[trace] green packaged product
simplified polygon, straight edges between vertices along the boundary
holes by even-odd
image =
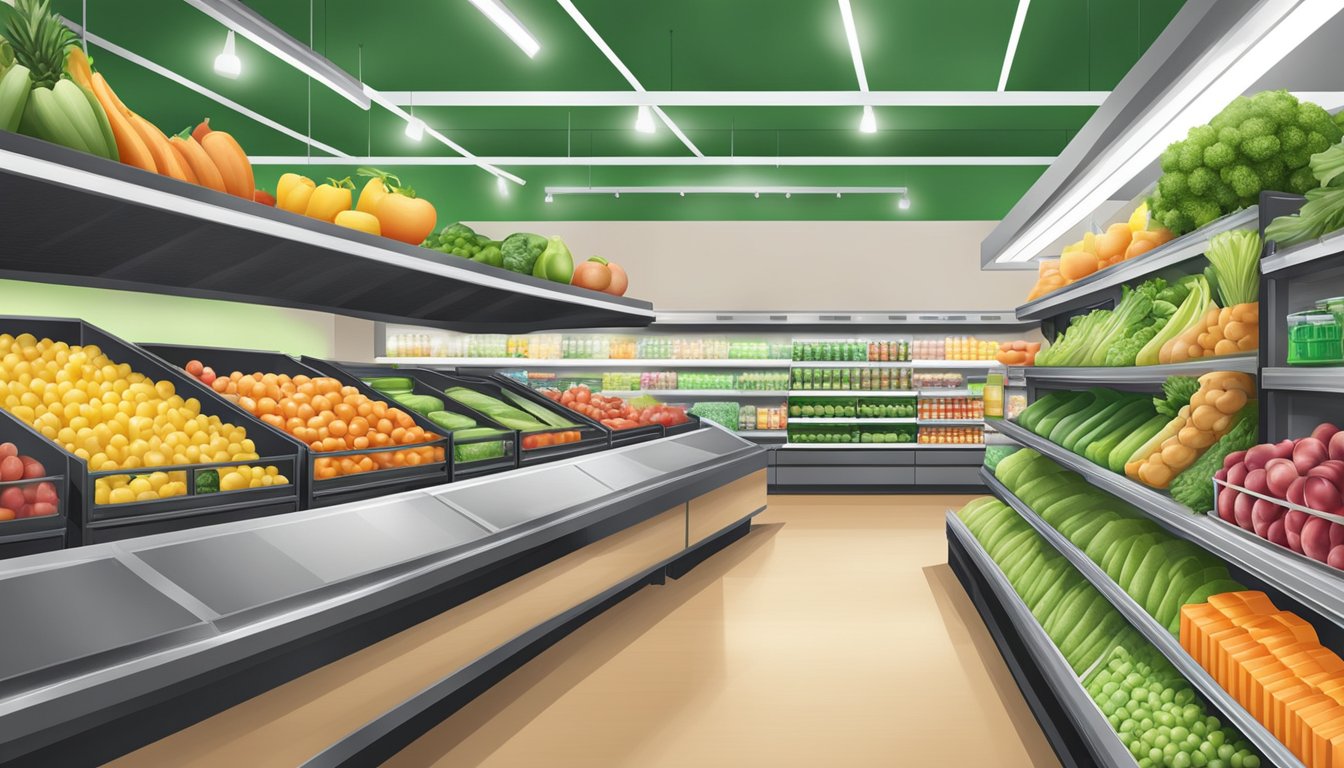
[[[444,404],[440,398],[428,395],[419,395],[411,393],[393,395],[393,400],[399,404],[421,415],[426,415],[430,413],[443,410]]]
[[[435,424],[447,430],[452,431],[470,429],[477,426],[477,422],[469,417],[452,412],[438,410],[427,413],[426,417]]]

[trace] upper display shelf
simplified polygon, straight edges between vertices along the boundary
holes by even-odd
[[[1196,231],[1189,233],[1153,249],[1145,254],[1099,271],[1016,308],[1016,317],[1020,320],[1045,320],[1074,310],[1092,307],[1118,298],[1120,286],[1139,282],[1169,268],[1191,259],[1203,256],[1209,241],[1214,235],[1234,229],[1257,227],[1258,207],[1252,206],[1221,218]]]
[[[817,327],[838,326],[847,333],[857,327],[906,326],[996,326],[1019,327],[1025,325],[1009,311],[957,310],[935,311],[795,312],[779,311],[661,312],[657,313],[655,325],[659,327],[686,327],[697,328],[723,326],[742,329],[771,328],[777,327],[791,331],[798,327]]]
[[[651,304],[515,274],[286,212],[17,134],[0,131],[0,167],[5,191],[0,220],[10,242],[0,255],[0,276],[13,279],[151,292],[299,308],[385,321],[478,332],[505,332],[560,328],[647,327],[655,318]]]

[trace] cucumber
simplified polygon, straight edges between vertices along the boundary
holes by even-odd
[[[1060,419],[1046,436],[1057,445],[1062,445],[1064,440],[1068,436],[1079,426],[1110,406],[1116,400],[1116,393],[1109,390],[1099,389],[1092,389],[1093,399],[1086,407],[1071,413]]]
[[[1090,406],[1096,399],[1095,393],[1089,392],[1079,393],[1077,397],[1069,400],[1043,417],[1035,426],[1032,431],[1039,435],[1048,437],[1061,420],[1077,412],[1082,411]]]
[[[1136,427],[1151,418],[1154,414],[1150,399],[1144,398],[1129,403],[1104,423],[1099,425],[1079,442],[1082,447],[1078,452],[1094,463],[1104,464],[1108,458],[1110,451],[1131,433],[1131,426]]]
[[[1142,424],[1116,445],[1107,458],[1106,465],[1112,472],[1123,473],[1126,464],[1134,453],[1154,436],[1164,429],[1172,419],[1159,414],[1154,416]]]
[[[1089,434],[1099,425],[1105,422],[1122,409],[1129,403],[1129,399],[1119,393],[1113,393],[1115,396],[1114,400],[1105,405],[1079,424],[1062,437],[1060,444],[1072,452],[1081,453],[1081,448],[1086,447],[1086,443],[1081,443],[1082,438]]]
[[[574,427],[575,423],[564,418],[546,407],[510,390],[504,389],[501,393],[515,405],[550,427]]]
[[[1034,432],[1036,424],[1047,415],[1057,410],[1082,393],[1070,391],[1060,391],[1046,394],[1038,399],[1021,412],[1017,420],[1020,425]]]
[[[386,393],[391,392],[409,392],[414,388],[414,384],[411,378],[407,377],[377,377],[363,380],[366,385],[380,392]]]

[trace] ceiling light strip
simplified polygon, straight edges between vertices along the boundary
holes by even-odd
[[[649,106],[680,107],[846,107],[870,105],[876,107],[1025,107],[1098,106],[1107,98],[1108,91],[745,91],[382,91],[383,96],[400,106],[433,107],[628,107]]]
[[[1143,121],[1133,125],[1112,144],[1082,180],[1057,197],[1057,201],[1017,235],[1000,252],[994,260],[1001,263],[1029,262],[1083,220],[1115,191],[1144,172],[1170,143],[1184,138],[1189,128],[1207,122],[1344,7],[1342,0],[1302,0],[1291,5],[1286,0],[1281,3],[1261,3],[1224,39],[1225,44],[1210,51],[1199,65],[1188,69],[1186,75],[1166,90],[1167,99],[1150,105]]]
[[[618,71],[635,91],[642,92],[646,90],[638,80],[577,8],[571,0],[557,0],[558,3]],[[650,104],[657,116],[680,141],[697,157],[704,157],[703,153],[697,147],[656,104]]]
[[[980,167],[1017,167],[1048,166],[1055,160],[1054,156],[718,156],[691,157],[683,156],[615,156],[594,157],[525,156],[459,157],[431,156],[370,156],[342,159],[340,164],[423,166],[473,166],[564,167],[661,167],[685,166],[720,167],[734,166],[749,167],[894,167],[911,166],[940,167],[957,166]],[[309,162],[310,158],[299,156],[259,156],[250,158],[253,165],[286,165]],[[331,158],[311,158],[311,164],[326,164]]]
[[[237,0],[186,0],[187,3],[226,27],[245,37],[269,53],[318,81],[365,111],[371,106],[369,100],[363,93],[359,81],[327,59],[280,29],[264,17]]]
[[[468,0],[480,11],[530,58],[534,58],[541,48],[540,43],[526,28],[521,22],[503,3],[496,0]]]
[[[401,158],[398,163],[403,165],[424,164],[457,164],[477,166],[499,178],[503,178],[519,185],[525,185],[526,181],[491,164],[483,161],[474,154],[421,121],[417,124],[423,127],[423,132],[459,154],[462,158]],[[384,97],[380,92],[368,85],[364,85],[363,89],[370,99],[411,125],[415,118],[397,105]],[[409,162],[416,159],[433,160],[462,160],[462,163],[417,163]],[[254,159],[253,165],[259,164]]]
[[[83,33],[84,38],[91,44],[174,82],[214,101],[252,120],[268,127],[307,145],[340,158],[350,158],[350,155],[322,142],[291,129],[148,59],[111,42],[92,33]],[[66,19],[66,24],[79,33],[80,27]],[[329,158],[314,158],[320,160]]]
[[[997,87],[997,92],[1004,92],[1008,81],[1030,3],[1030,0],[1019,0]]]
[[[847,194],[906,195],[910,191],[905,186],[835,186],[831,187],[762,185],[758,186],[616,186],[594,187],[570,186],[547,186],[544,191],[548,195],[604,195],[608,196],[624,194],[754,194],[826,195],[830,196]]]
[[[838,0],[843,24],[859,87],[862,92],[867,92],[869,88],[852,11],[850,0]]]

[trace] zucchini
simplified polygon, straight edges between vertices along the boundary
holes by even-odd
[[[1042,434],[1056,444],[1061,444],[1063,440],[1071,431],[1108,406],[1114,399],[1111,391],[1100,389],[1089,390],[1093,400],[1081,408],[1071,412],[1057,420],[1053,425],[1050,432]]]
[[[1142,446],[1174,420],[1158,413],[1136,428],[1115,446],[1107,457],[1106,465],[1112,472],[1123,473],[1126,464],[1134,453]]]
[[[1081,439],[1092,432],[1096,426],[1106,421],[1127,404],[1126,398],[1118,398],[1097,411],[1091,416],[1083,421],[1073,428],[1065,435],[1060,444],[1071,452],[1078,453]]]
[[[405,377],[377,377],[363,380],[365,384],[374,389],[383,393],[394,392],[409,392],[414,388],[414,384],[411,378]]]
[[[477,422],[469,417],[457,413],[440,410],[428,412],[425,417],[435,424],[449,431],[454,432],[473,428],[477,426]]]
[[[1084,438],[1086,446],[1082,454],[1094,463],[1105,466],[1108,460],[1110,452],[1136,429],[1152,418],[1155,412],[1150,400],[1145,398],[1131,404],[1115,415],[1106,423],[1098,427],[1089,438]]]
[[[551,427],[562,428],[575,426],[574,422],[567,420],[543,405],[506,389],[501,391],[505,397],[537,419]]]
[[[1148,413],[1152,412],[1151,399],[1145,396],[1138,399],[1130,396],[1124,396],[1102,418],[1091,420],[1082,428],[1070,437],[1069,449],[1075,453],[1086,456],[1087,450],[1100,439],[1111,434],[1111,430],[1133,420],[1135,415],[1144,413],[1145,407]]]
[[[1041,436],[1047,437],[1061,420],[1074,413],[1081,411],[1091,405],[1096,399],[1095,394],[1089,391],[1080,393],[1075,397],[1068,400],[1042,418],[1032,427],[1032,431]]]
[[[1025,428],[1035,432],[1035,425],[1048,414],[1065,405],[1068,401],[1081,394],[1073,391],[1058,391],[1049,393],[1039,398],[1022,411],[1018,416],[1017,423]]]

